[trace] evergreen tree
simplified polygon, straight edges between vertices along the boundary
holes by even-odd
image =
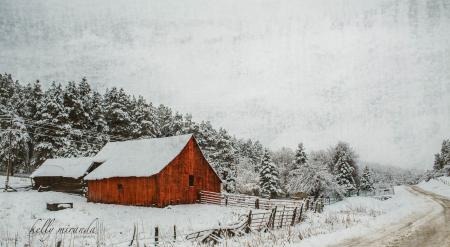
[[[29,119],[38,120],[38,118],[36,115],[38,110],[38,106],[42,104],[43,99],[44,95],[44,91],[43,91],[39,80],[36,80],[33,84],[29,84],[27,85],[25,90],[24,91],[25,95],[24,100],[25,98],[25,104],[24,102],[25,107],[24,112],[24,117]]]
[[[276,198],[281,191],[279,181],[279,174],[277,169],[275,165],[272,161],[268,150],[265,150],[264,153],[261,165],[260,176],[260,180],[261,196],[268,198]]]
[[[2,75],[0,73],[0,105],[2,105],[8,109],[12,109],[13,102],[11,100],[17,89],[17,82],[14,82],[11,76],[11,75],[6,74]]]
[[[360,180],[360,189],[363,191],[372,191],[374,188],[373,183],[372,174],[369,168],[367,166],[363,169],[363,173]]]
[[[157,135],[159,137],[165,137],[172,136],[173,134],[173,127],[174,123],[173,119],[172,110],[168,107],[165,106],[161,104],[157,109],[157,119],[158,125],[157,123],[158,128]]]
[[[336,179],[339,185],[340,185],[344,188],[347,193],[349,193],[355,190],[356,190],[356,182],[353,175],[354,171],[353,165],[352,167],[345,158],[346,157],[341,157],[338,161],[335,166]]]
[[[303,143],[299,143],[295,154],[295,158],[293,166],[293,169],[301,169],[307,162],[307,156],[304,149]]]
[[[128,108],[131,104],[130,99],[123,89],[118,89],[114,87],[110,90],[107,90],[104,98],[105,102],[105,118],[108,124],[109,128],[109,134],[126,138],[130,137],[132,135],[131,124],[131,118],[130,113]]]
[[[67,137],[67,133],[70,132],[70,125],[68,125],[69,119],[63,103],[63,91],[60,84],[52,83],[51,87],[45,94],[37,109],[36,117],[37,121],[33,133],[35,142],[36,162],[37,166],[43,163],[46,159],[62,156],[66,156],[75,151],[70,149],[71,145],[73,147]]]
[[[249,157],[254,168],[254,171],[258,173],[260,172],[261,167],[260,167],[263,155],[264,155],[264,149],[262,145],[259,141],[255,141],[251,147],[250,150]]]
[[[236,180],[236,164],[235,151],[231,142],[231,138],[225,130],[221,128],[218,133],[215,144],[215,148],[213,152],[211,152],[209,156],[216,171],[219,175],[224,183],[224,189],[229,192],[235,192],[236,186],[235,184]]]
[[[444,166],[450,165],[450,139],[446,139],[448,140],[443,140],[441,148],[441,152],[437,154],[435,154],[435,159],[434,164],[433,166],[434,170],[439,170],[443,168],[444,168]]]
[[[135,138],[146,137],[144,138],[156,137],[158,132],[157,123],[156,109],[150,104],[149,105],[141,95],[136,100],[133,96],[131,112],[132,121],[131,126],[132,136]]]
[[[2,170],[7,170],[6,167],[9,161],[10,161],[11,168],[10,173],[11,175],[17,172],[29,172],[29,143],[31,140],[26,127],[22,118],[14,116],[6,130],[0,132],[0,158]]]
[[[190,114],[186,114],[184,117],[184,119],[182,129],[182,133],[187,134],[194,134],[197,139],[199,135],[199,124],[192,120],[192,115]]]

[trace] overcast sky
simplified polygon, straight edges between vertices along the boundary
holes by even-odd
[[[434,153],[438,152],[442,138],[450,138],[450,2],[445,0],[428,1],[418,0],[307,0],[303,1],[285,0],[176,0],[114,1],[105,0],[99,1],[12,1],[0,0],[0,71],[11,73],[19,80],[27,82],[40,78],[42,82],[78,80],[85,75],[99,90],[111,86],[122,86],[131,93],[140,94],[157,104],[164,103],[184,113],[191,112],[196,120],[210,120],[216,127],[223,126],[238,137],[249,137],[258,139],[271,148],[286,146],[294,148],[301,140],[309,150],[325,148],[341,140],[349,142],[360,153],[361,159],[404,167],[431,168]]]

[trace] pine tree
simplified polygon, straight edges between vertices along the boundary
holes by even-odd
[[[131,111],[131,119],[132,121],[131,126],[132,136],[135,138],[146,137],[144,138],[156,137],[158,132],[157,123],[156,109],[150,104],[149,105],[141,95],[137,99],[133,97]]]
[[[26,100],[25,104],[26,108],[24,117],[29,119],[38,120],[38,117],[36,116],[38,109],[39,105],[41,105],[43,100],[44,95],[44,91],[43,91],[39,80],[36,80],[32,85],[28,84],[25,91],[25,96],[27,97],[24,97]]]
[[[2,167],[2,170],[5,170],[9,160],[12,168],[10,171],[12,175],[17,172],[29,172],[29,144],[31,140],[26,127],[24,123],[23,119],[17,116],[13,116],[13,118],[10,122],[10,124],[5,131],[0,132],[0,159]]]
[[[68,116],[63,103],[63,91],[60,84],[52,83],[51,87],[45,94],[38,107],[38,110],[36,114],[37,121],[33,133],[35,142],[36,162],[35,166],[42,164],[47,159],[62,156],[67,156],[69,152],[71,156],[74,151],[71,147],[73,147],[67,137],[67,133],[70,132],[70,128]]]
[[[107,90],[104,98],[105,102],[105,118],[108,124],[109,128],[109,134],[126,138],[130,137],[132,135],[131,124],[131,118],[129,110],[131,103],[130,99],[123,89],[118,89],[114,87],[110,90]]]
[[[0,73],[0,105],[4,105],[7,109],[11,110],[13,106],[11,99],[15,93],[17,89],[17,85],[15,84],[18,82],[14,82],[11,76],[11,75],[6,74],[2,75]]]
[[[360,189],[363,191],[372,191],[374,188],[373,183],[372,174],[369,168],[367,166],[363,169],[363,173],[360,180]]]
[[[236,186],[236,163],[235,150],[232,145],[231,138],[225,130],[221,128],[218,133],[216,137],[216,141],[214,147],[214,151],[211,152],[209,156],[211,162],[216,171],[219,175],[224,183],[224,189],[227,191],[232,193],[235,192]]]
[[[435,159],[434,164],[433,166],[434,170],[439,170],[443,168],[448,165],[449,167],[450,165],[450,139],[446,139],[448,140],[443,140],[441,147],[441,152],[437,154],[435,154]]]
[[[295,154],[295,158],[293,166],[293,169],[300,169],[306,164],[308,159],[304,149],[303,143],[299,143]]]
[[[261,168],[260,166],[264,153],[264,149],[262,145],[259,141],[255,141],[250,149],[250,152],[249,157],[256,173],[259,173]]]
[[[168,107],[164,105],[161,104],[157,109],[157,128],[158,126],[157,135],[159,137],[166,137],[173,136],[173,127],[174,123],[173,119],[172,110]]]
[[[275,165],[271,160],[270,154],[269,154],[268,150],[265,150],[261,164],[260,176],[260,180],[261,196],[268,198],[276,198],[281,191],[279,181],[279,174],[277,169]]]
[[[353,191],[356,190],[356,182],[353,175],[354,171],[354,169],[348,162],[344,157],[343,157],[338,160],[338,161],[335,166],[336,177],[338,184],[342,186],[348,194],[349,193]]]

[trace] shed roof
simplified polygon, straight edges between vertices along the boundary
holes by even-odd
[[[38,168],[30,175],[31,178],[40,177],[61,177],[80,178],[84,176],[89,168],[93,162],[93,157],[81,157],[79,158],[64,158],[48,159]]]
[[[143,139],[118,142],[111,142],[106,144],[102,149],[94,158],[94,162],[102,162],[103,164],[85,177],[84,180],[95,180],[114,177],[147,177],[158,173],[166,166],[177,156],[178,156],[192,137],[193,134],[161,138]]]

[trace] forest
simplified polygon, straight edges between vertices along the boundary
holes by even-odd
[[[372,191],[378,186],[388,186],[404,183],[415,183],[419,175],[413,172],[399,169],[391,173],[382,168],[358,160],[358,155],[348,143],[340,142],[323,150],[306,151],[305,147],[300,140],[297,149],[285,148],[270,151],[257,140],[239,138],[229,133],[226,129],[214,126],[208,121],[195,122],[190,113],[182,114],[165,105],[155,105],[142,97],[128,94],[123,88],[112,87],[103,92],[95,91],[85,77],[78,82],[52,83],[45,89],[39,80],[25,84],[13,79],[12,75],[4,73],[0,78],[0,171],[6,172],[8,162],[12,163],[10,174],[21,173],[28,174],[49,158],[93,156],[109,141],[121,141],[142,138],[154,138],[193,133],[205,156],[222,179],[225,191],[257,195],[273,198],[290,196],[302,191],[315,196],[334,196],[341,197],[362,191]]]

